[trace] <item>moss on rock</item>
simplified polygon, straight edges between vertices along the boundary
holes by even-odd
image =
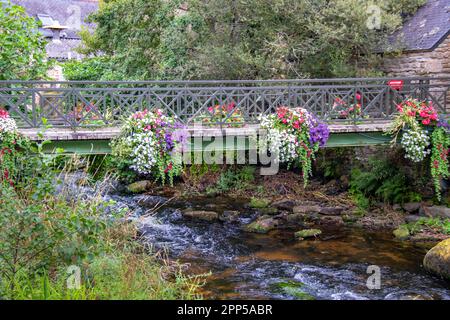
[[[424,258],[423,263],[425,269],[442,277],[450,281],[450,238],[442,241],[428,251]]]

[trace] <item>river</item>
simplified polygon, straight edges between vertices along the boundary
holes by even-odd
[[[450,284],[425,272],[422,268],[421,264],[427,249],[393,239],[390,233],[371,232],[354,228],[343,228],[335,230],[325,230],[319,239],[298,241],[293,235],[296,229],[287,227],[273,231],[268,234],[256,234],[243,231],[242,227],[252,221],[256,216],[255,212],[246,206],[246,200],[226,198],[201,198],[167,205],[152,215],[142,218],[142,214],[149,208],[138,205],[137,196],[115,196],[114,200],[134,209],[144,240],[156,250],[166,249],[171,257],[189,265],[189,272],[195,274],[212,272],[202,290],[204,298],[227,299],[450,299]],[[188,219],[181,214],[181,210],[186,208],[213,210],[220,213],[226,210],[237,210],[241,213],[236,222],[210,222]],[[380,268],[380,289],[368,289],[367,280],[370,275],[366,270],[371,264]]]

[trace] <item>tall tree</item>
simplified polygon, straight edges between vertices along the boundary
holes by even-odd
[[[112,64],[110,70],[118,70],[115,74],[110,72],[100,77],[150,79],[160,78],[167,79],[243,79],[364,76],[377,75],[377,56],[373,52],[386,38],[388,34],[400,26],[404,17],[413,12],[427,0],[381,0],[377,1],[345,0],[170,0],[104,0],[99,12],[91,17],[98,27],[94,34],[84,34],[86,52],[105,55]]]
[[[0,2],[0,80],[26,80],[42,78],[45,74],[48,67],[46,60],[45,42],[42,36],[38,32],[38,25],[35,19],[27,15],[22,7]]]

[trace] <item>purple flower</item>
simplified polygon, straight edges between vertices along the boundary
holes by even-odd
[[[324,123],[316,122],[316,120],[314,124],[310,129],[310,142],[312,145],[318,142],[320,147],[321,147],[325,146],[329,137],[329,131],[328,126]]]
[[[439,120],[437,124],[438,127],[442,127],[446,129],[450,129],[450,125],[447,121],[443,120]]]

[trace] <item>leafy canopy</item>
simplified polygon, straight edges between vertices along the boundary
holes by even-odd
[[[401,25],[403,18],[413,13],[426,0],[381,0],[377,1],[345,0],[318,0],[312,1],[280,0],[102,0],[98,13],[92,14],[91,19],[98,27],[92,35],[86,30],[82,34],[84,41],[82,52],[95,56],[82,63],[93,67],[100,62],[108,66],[91,78],[96,79],[244,79],[364,76],[377,75],[378,57],[372,52],[386,39],[387,35]],[[73,76],[78,66],[71,64],[66,69],[66,75]],[[379,28],[369,28],[368,24],[376,25],[379,21]],[[83,76],[91,76],[88,71]]]
[[[0,80],[27,80],[40,78],[44,76],[48,67],[46,60],[45,42],[43,38],[37,31],[38,25],[35,19],[27,15],[23,7],[6,3],[0,3]]]

